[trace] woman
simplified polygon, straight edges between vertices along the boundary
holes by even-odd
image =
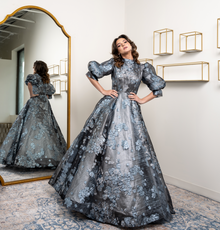
[[[16,120],[13,124],[9,132],[0,149],[0,164],[26,168],[53,168],[57,166],[64,155],[66,151],[66,142],[63,136],[56,120],[54,116],[48,99],[51,99],[56,90],[50,82],[47,65],[42,61],[36,61],[34,64],[34,74],[29,74],[25,82],[28,87],[30,94],[30,98],[19,114]]]
[[[153,66],[148,63],[140,64],[138,60],[138,54],[136,50],[136,45],[125,35],[121,35],[113,41],[112,48],[113,58],[101,64],[94,61],[89,63],[89,70],[87,76],[91,82],[104,96],[96,105],[95,109],[86,122],[81,132],[75,140],[63,158],[49,182],[62,197],[67,208],[80,212],[92,219],[102,222],[124,227],[137,227],[145,225],[155,221],[164,220],[170,221],[174,212],[171,199],[163,178],[161,170],[149,136],[142,117],[139,104],[143,104],[156,97],[162,96],[161,89],[165,87],[165,81],[157,76]],[[111,74],[112,80],[112,90],[104,90],[98,82],[98,78]],[[142,80],[152,91],[149,95],[141,99],[136,94]]]

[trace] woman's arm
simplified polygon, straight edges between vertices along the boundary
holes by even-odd
[[[32,85],[29,81],[28,84],[28,88],[30,95],[30,97],[38,96],[38,93],[37,95],[33,94],[32,87]]]
[[[91,78],[87,76],[90,81],[95,88],[101,93],[104,95],[108,95],[112,97],[112,98],[117,97],[118,97],[118,95],[117,91],[113,90],[107,90],[103,89],[103,88],[99,83],[98,81]]]
[[[152,92],[145,97],[141,99],[134,93],[132,92],[129,93],[131,94],[127,96],[132,100],[136,101],[140,104],[144,104],[157,97],[157,96],[154,95],[153,92]]]
[[[155,69],[152,65],[147,62],[144,65],[142,76],[142,82],[147,85],[152,92],[148,95],[141,99],[134,93],[132,91],[128,97],[132,100],[134,100],[136,101],[140,104],[142,104],[146,103],[155,98],[158,97],[162,96],[162,89],[166,86],[166,82],[160,77],[156,75],[156,73]]]

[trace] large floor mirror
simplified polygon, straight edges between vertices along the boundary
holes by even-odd
[[[69,147],[70,139],[70,52],[70,37],[52,14],[43,8],[32,6],[26,6],[18,9],[14,12],[6,17],[0,24],[0,114],[0,147],[8,133],[19,113],[30,97],[28,89],[24,82],[28,74],[33,74],[33,63],[37,60],[41,60],[48,64],[50,77],[50,81],[57,90],[50,101],[53,112],[58,124],[67,143],[67,147]],[[0,164],[0,180],[2,186],[50,178],[55,169],[45,168],[34,169],[26,168],[21,168]]]

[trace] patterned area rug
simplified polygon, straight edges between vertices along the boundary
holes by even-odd
[[[68,229],[81,230],[88,230],[92,229],[97,230],[115,230],[120,228],[90,220],[78,213],[68,211],[62,204],[62,200],[52,187],[48,184],[48,180],[40,181],[9,186],[4,187],[0,185],[0,229],[15,230],[17,229],[22,230],[64,230]],[[149,225],[147,227],[138,229],[165,230],[171,229],[178,230],[195,230],[220,230],[220,203],[217,202],[171,185],[168,186],[171,195],[176,213],[173,217],[173,220],[169,223]]]
[[[50,176],[53,175],[53,174],[55,170],[49,169],[26,169],[10,167],[6,167],[5,165],[0,164],[0,175],[4,180],[4,182],[8,182],[20,180],[30,179],[34,178]]]

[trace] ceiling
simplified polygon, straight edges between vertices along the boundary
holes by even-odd
[[[35,23],[33,20],[25,18],[24,20],[23,16],[29,13],[39,13],[44,14],[42,11],[34,9],[24,9],[19,11],[11,17],[8,18],[4,23],[0,25],[0,43],[3,43],[9,39],[10,39],[15,35],[16,35],[23,30],[27,29],[26,28],[27,23]],[[11,28],[17,28],[15,33],[14,31],[13,33],[14,29]]]

